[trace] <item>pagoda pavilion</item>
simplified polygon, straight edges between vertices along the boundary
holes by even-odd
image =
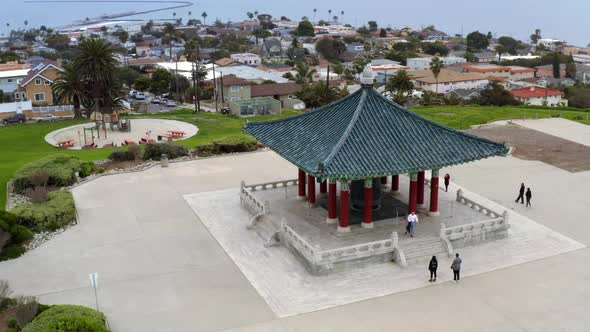
[[[362,227],[373,228],[373,211],[380,207],[381,186],[391,180],[391,191],[399,192],[399,174],[410,174],[408,212],[418,212],[417,208],[424,204],[425,181],[425,170],[431,170],[429,215],[438,215],[438,196],[439,172],[441,168],[499,155],[506,155],[509,149],[504,145],[450,128],[422,117],[389,100],[373,89],[373,77],[367,69],[361,76],[362,88],[340,100],[315,110],[287,118],[262,122],[249,122],[243,129],[263,144],[298,167],[298,196],[312,204],[316,203],[316,182],[319,182],[319,193],[328,193],[328,223],[338,223],[338,232],[349,232],[350,209],[362,210]],[[337,182],[340,189],[339,215],[337,211]]]

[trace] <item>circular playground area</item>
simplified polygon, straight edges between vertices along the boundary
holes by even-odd
[[[197,134],[198,128],[194,125],[184,122],[174,120],[158,119],[122,119],[115,124],[109,123],[93,122],[72,126],[54,131],[45,136],[45,140],[50,144],[59,147],[73,149],[87,149],[129,145],[142,144],[154,142],[168,142],[186,139],[191,137]]]

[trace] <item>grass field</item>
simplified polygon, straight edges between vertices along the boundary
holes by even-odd
[[[51,154],[64,153],[75,155],[84,160],[106,159],[112,149],[80,150],[67,150],[54,147],[44,142],[44,136],[57,129],[83,122],[78,120],[70,120],[61,122],[11,125],[0,128],[0,209],[4,209],[6,196],[6,183],[13,176],[14,172],[24,164]],[[544,118],[561,115],[562,117],[590,125],[590,112],[564,111],[510,107],[505,108],[472,106],[444,106],[440,107],[418,107],[413,110],[425,117],[457,129],[466,129],[473,125],[486,123],[494,120],[516,118]],[[242,118],[232,117],[211,113],[195,113],[180,110],[167,113],[149,115],[150,118],[163,118],[183,121],[195,124],[199,129],[199,134],[178,143],[190,148],[224,138],[246,136],[241,130],[246,121]],[[287,110],[280,115],[248,118],[251,121],[268,120],[297,114],[297,111]]]

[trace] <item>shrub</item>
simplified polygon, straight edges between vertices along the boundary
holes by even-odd
[[[106,170],[102,167],[100,167],[97,169],[97,173],[99,174],[103,174],[105,171]]]
[[[38,306],[38,308],[37,315],[38,315],[45,311],[54,306],[54,305],[41,304],[41,302]]]
[[[30,323],[23,328],[21,332],[76,332],[81,331],[104,332],[109,332],[105,325],[105,317],[102,313],[83,306],[75,305],[55,305],[40,314]]]
[[[20,257],[20,256],[26,252],[26,249],[21,245],[13,245],[5,247],[4,247],[0,253],[0,261],[8,260]]]
[[[127,151],[129,155],[133,156],[133,160],[139,159],[141,156],[141,150],[140,146],[136,145],[130,145],[129,147],[128,145]]]
[[[257,142],[254,138],[250,137],[229,137],[224,139],[213,142],[209,144],[197,146],[196,151],[197,155],[204,157],[218,154],[231,153],[254,151],[257,149]]]
[[[16,320],[19,326],[23,327],[33,320],[33,318],[37,315],[38,307],[38,302],[36,298],[32,296],[18,296],[16,299],[15,312]]]
[[[48,199],[48,195],[49,191],[46,187],[40,186],[36,186],[32,189],[28,189],[27,191],[27,195],[31,200],[34,203],[39,203],[46,202]]]
[[[10,211],[16,215],[19,223],[34,230],[41,231],[52,231],[68,224],[75,220],[76,216],[76,209],[72,194],[67,191],[55,191],[49,193],[49,201],[42,203],[21,204]]]
[[[17,170],[13,179],[14,190],[19,193],[25,193],[27,189],[32,188],[31,176],[41,170],[45,171],[48,175],[47,185],[61,187],[72,185],[76,181],[75,172],[79,171],[82,163],[79,159],[73,156],[65,155],[54,155],[26,164]]]
[[[84,178],[91,175],[91,174],[95,173],[97,167],[96,166],[93,162],[85,162],[80,165],[79,176],[80,178]]]
[[[15,304],[15,300],[11,298],[5,297],[7,298],[1,298],[0,301],[0,312],[7,308],[12,306]]]
[[[18,328],[18,324],[16,320],[14,319],[10,319],[7,323],[7,327],[9,328],[16,329]]]
[[[134,157],[134,156],[129,154],[128,151],[118,150],[114,151],[111,152],[111,153],[108,157],[109,160],[116,161],[128,161],[136,159]]]
[[[179,157],[186,156],[188,155],[188,151],[186,147],[174,144],[166,143],[150,143],[145,145],[143,159],[148,160],[160,160],[162,154],[166,154],[169,159],[175,159]]]
[[[21,244],[32,239],[33,235],[31,231],[25,227],[21,225],[13,225],[10,232],[12,237],[11,238],[10,243],[13,244]]]

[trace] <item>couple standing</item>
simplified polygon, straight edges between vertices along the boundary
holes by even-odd
[[[459,253],[456,253],[455,259],[454,259],[450,268],[453,270],[454,277],[453,281],[458,282],[460,279],[460,273],[462,261],[463,260],[459,257]],[[436,282],[437,274],[438,262],[436,256],[433,256],[429,263],[430,278],[429,282]]]

